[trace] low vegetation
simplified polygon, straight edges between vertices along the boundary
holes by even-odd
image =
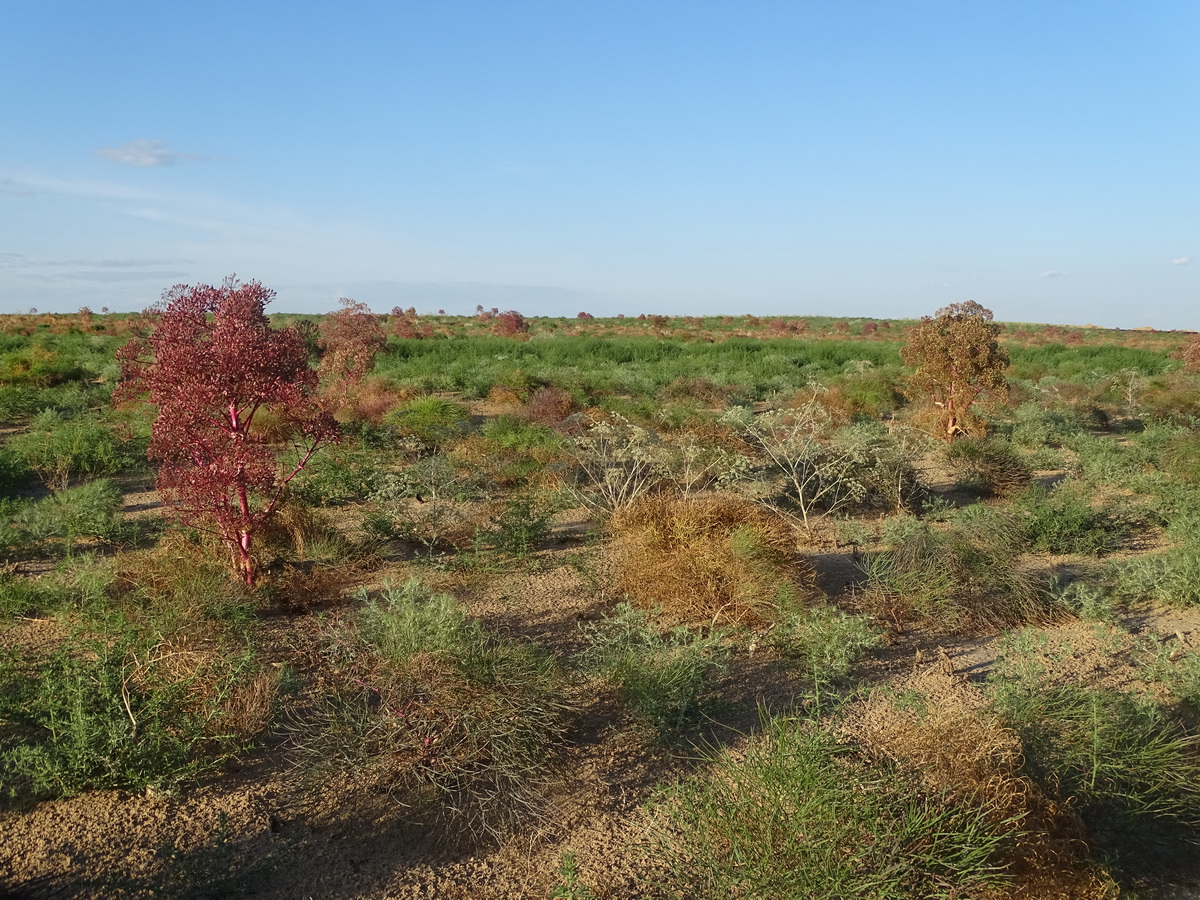
[[[159,309],[139,316],[7,316],[0,340],[0,840],[0,887],[96,895],[316,894],[345,876],[342,860],[387,855],[387,876],[354,873],[362,896],[384,895],[398,885],[500,896],[515,882],[533,897],[1117,897],[1191,885],[1200,830],[1200,539],[1200,388],[1184,335],[999,324],[978,304],[955,304],[920,322],[741,317],[535,318],[496,309],[465,317],[397,310],[383,317],[350,300],[327,317],[266,316],[267,288],[234,282],[173,290]],[[98,845],[76,850],[78,866],[27,849],[21,829],[51,807],[68,823],[106,790],[126,805],[227,803],[204,835],[155,826],[108,839],[145,870],[127,871]],[[266,810],[232,823],[251,795]]]

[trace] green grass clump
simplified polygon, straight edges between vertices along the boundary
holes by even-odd
[[[941,630],[984,630],[1052,620],[1066,612],[1061,600],[1054,596],[1044,578],[1019,564],[1020,528],[1014,517],[978,504],[960,511],[951,530],[934,530],[928,522],[906,517],[895,519],[885,535],[889,548],[868,558],[863,565],[868,580],[862,597],[868,611],[900,628],[914,618]]]
[[[411,436],[427,446],[435,447],[465,434],[470,423],[469,409],[463,404],[437,396],[422,396],[410,400],[388,414],[385,419],[395,426],[401,434]]]
[[[1105,851],[1118,857],[1136,846],[1144,847],[1160,842],[1193,842],[1200,838],[1200,757],[1196,738],[1150,697],[1111,688],[1064,683],[1042,666],[1012,651],[1018,646],[1010,643],[1008,656],[1000,660],[990,685],[995,710],[1006,723],[1017,731],[1025,746],[1028,771],[1053,796],[1074,806]]]
[[[72,477],[94,477],[114,474],[136,463],[138,455],[131,445],[121,440],[110,425],[89,414],[67,419],[56,409],[48,409],[38,414],[31,423],[29,431],[13,438],[8,445],[21,459],[28,468],[36,472],[49,486],[60,489],[66,486]]]
[[[703,635],[682,625],[664,632],[653,621],[649,613],[628,603],[617,605],[611,617],[583,627],[590,644],[584,656],[584,666],[616,685],[621,700],[636,718],[662,732],[677,728],[696,720],[703,712],[706,695],[713,673],[722,667],[728,654],[722,646],[720,634]]]
[[[1058,554],[1077,554],[1100,555],[1116,550],[1122,543],[1126,535],[1127,527],[1122,520],[1108,511],[1094,509],[1080,490],[1070,484],[1062,484],[1051,490],[1036,484],[1014,498],[1013,514],[1018,518],[1028,546],[1032,550]]]
[[[769,722],[763,732],[735,751],[713,753],[710,769],[662,792],[655,808],[656,821],[651,852],[663,868],[662,887],[666,896],[699,900],[724,900],[729,897],[816,898],[923,898],[972,896],[972,892],[999,888],[1007,881],[1000,860],[1012,830],[995,822],[987,806],[925,792],[892,767],[867,765],[813,722],[784,718]]]
[[[544,814],[545,791],[564,732],[563,680],[553,658],[531,645],[502,639],[466,616],[453,596],[432,592],[415,579],[398,588],[386,587],[378,598],[365,603],[355,631],[335,633],[325,657],[339,660],[340,682],[324,698],[314,719],[293,724],[293,750],[300,766],[343,783],[349,770],[367,789],[388,791],[420,821],[438,825],[446,842],[499,837],[521,821]]]
[[[957,474],[963,487],[986,496],[1004,495],[1024,487],[1030,481],[1031,473],[1014,446],[1009,442],[997,439],[968,438],[953,442],[946,447],[946,459]]]

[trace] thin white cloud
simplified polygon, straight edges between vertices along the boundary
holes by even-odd
[[[18,186],[16,182],[10,178],[0,178],[0,194],[16,197],[31,197],[36,196],[36,192],[29,188]]]
[[[1192,260],[1192,256],[1183,256],[1185,257],[1176,258],[1172,259],[1172,264],[1177,266],[1189,264]]]
[[[1062,273],[1056,270],[1047,270],[1040,273],[1037,277],[1043,279],[1047,279],[1060,277]]]
[[[115,146],[98,148],[95,153],[98,157],[121,164],[142,167],[172,166],[181,161],[206,159],[199,155],[171,150],[167,142],[155,139],[139,139]]]

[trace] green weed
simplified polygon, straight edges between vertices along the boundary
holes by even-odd
[[[617,687],[622,701],[638,719],[663,732],[680,727],[696,719],[701,714],[712,674],[723,666],[727,655],[719,634],[702,635],[682,625],[665,632],[654,623],[650,613],[622,602],[609,618],[583,626],[589,645],[582,660],[585,668],[600,675]]]

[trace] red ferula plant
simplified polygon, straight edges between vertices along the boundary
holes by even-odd
[[[337,407],[349,402],[353,390],[373,367],[376,355],[386,344],[386,337],[378,319],[365,303],[343,298],[339,301],[341,309],[326,315],[319,325],[321,359],[317,370],[322,395],[332,406]]]
[[[151,310],[154,326],[148,337],[136,338],[117,351],[122,380],[115,399],[144,398],[158,408],[147,456],[159,464],[158,487],[182,523],[218,535],[229,547],[233,569],[251,587],[257,576],[252,539],[277,508],[284,487],[303,469],[318,448],[341,437],[335,420],[316,403],[317,374],[311,367],[303,339],[293,328],[273,329],[263,310],[275,293],[254,280],[240,285],[232,275],[220,285],[177,285],[164,293],[162,301]],[[254,432],[255,416],[267,408],[288,427],[295,456],[282,465],[279,449]]]

